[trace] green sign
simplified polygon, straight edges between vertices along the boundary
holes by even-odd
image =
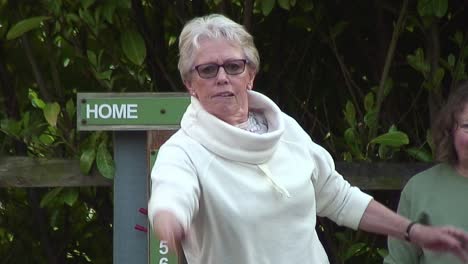
[[[113,93],[79,93],[77,97],[77,124],[78,130],[143,130],[166,129],[178,129],[182,116],[190,102],[189,94],[183,93],[127,93],[123,94]]]

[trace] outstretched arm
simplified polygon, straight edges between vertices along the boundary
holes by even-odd
[[[442,227],[428,226],[416,223],[410,229],[407,234],[407,229],[411,222],[409,219],[397,214],[383,205],[373,199],[369,204],[359,224],[359,228],[366,231],[391,236],[400,239],[409,239],[410,242],[420,247],[435,251],[453,253],[463,261],[468,263],[468,234],[461,230],[447,226]]]
[[[193,218],[197,214],[200,191],[196,170],[191,160],[182,148],[173,144],[171,145],[164,145],[160,150],[155,165],[152,170],[151,177],[152,180],[151,195],[148,206],[148,217],[151,223],[153,229],[160,239],[166,241],[170,249],[178,254],[180,249],[180,244],[183,240]]]
[[[182,226],[177,219],[174,214],[168,211],[161,211],[155,214],[154,225],[153,227],[156,234],[160,239],[166,241],[168,246],[171,251],[177,253],[175,254],[180,254],[182,250],[181,247],[181,243],[185,236],[184,231]]]

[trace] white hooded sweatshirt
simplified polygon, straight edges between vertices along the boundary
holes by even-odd
[[[157,211],[166,210],[174,213],[186,232],[186,238],[182,245],[188,264],[323,264],[330,263],[315,231],[316,216],[328,217],[338,224],[356,229],[372,197],[351,186],[335,169],[333,160],[327,151],[313,142],[295,120],[285,114],[268,98],[260,93],[249,91],[249,108],[263,113],[268,121],[268,132],[264,134],[255,134],[228,124],[205,111],[194,96],[181,121],[181,129],[161,147],[152,174],[152,192],[149,204],[149,218],[151,225]]]

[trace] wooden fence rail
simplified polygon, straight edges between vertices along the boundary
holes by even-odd
[[[112,186],[113,181],[100,176],[96,171],[92,172],[91,175],[84,175],[80,172],[78,160],[56,159],[39,159],[27,157],[2,157],[0,160],[0,187],[69,187],[92,186]],[[423,163],[354,163],[336,162],[336,168],[351,184],[367,190],[400,190],[411,176],[431,166],[431,164]]]
[[[68,187],[91,186],[112,186],[112,180],[108,180],[94,171],[89,175],[83,175],[80,171],[78,160],[56,159],[40,159],[28,157],[0,157],[0,187]]]

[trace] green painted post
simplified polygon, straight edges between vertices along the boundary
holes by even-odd
[[[190,101],[189,96],[185,93],[77,93],[77,130],[82,131],[114,131],[114,158],[117,164],[114,182],[114,250],[113,263],[138,263],[161,264],[176,264],[183,263],[183,259],[179,259],[173,254],[169,254],[166,242],[156,239],[149,228],[146,236],[132,228],[136,224],[149,226],[146,219],[142,219],[142,215],[134,215],[137,209],[148,201],[148,173],[156,158],[156,151],[151,156],[151,164],[150,168],[144,168],[146,161],[144,156],[145,148],[145,133],[137,132],[124,132],[128,131],[167,130],[179,129],[180,121],[185,110]],[[145,194],[144,197],[134,195],[139,193]]]
[[[166,242],[159,240],[151,231],[150,240],[150,264],[178,264],[179,262],[177,256],[169,252],[168,249]]]

